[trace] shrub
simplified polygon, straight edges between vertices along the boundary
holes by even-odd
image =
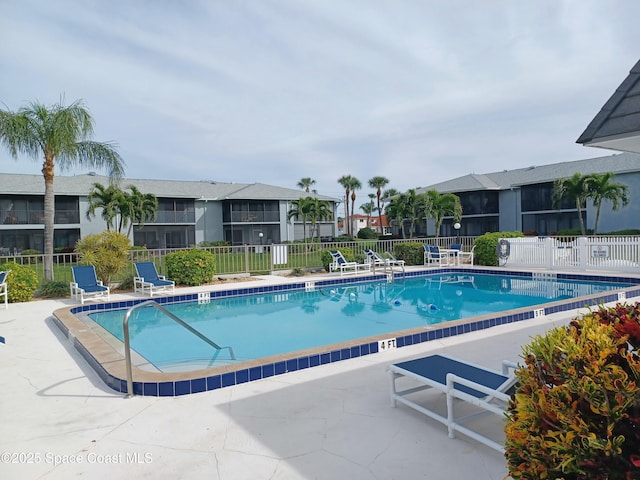
[[[475,247],[474,254],[474,262],[476,265],[495,266],[499,265],[496,251],[498,244],[499,238],[514,238],[525,237],[521,232],[494,232],[490,233],[486,233],[476,238],[474,242]]]
[[[167,276],[177,284],[194,286],[206,284],[212,281],[215,271],[215,256],[210,252],[193,248],[195,249],[174,252],[167,254],[165,259],[167,270]]]
[[[525,365],[516,372],[519,386],[509,405],[505,449],[509,472],[514,480],[543,478],[573,480],[583,479],[610,480],[640,478],[640,455],[637,450],[640,443],[640,359],[637,348],[640,338],[638,304],[630,308],[624,307],[589,314],[565,327],[555,328],[543,336],[537,336],[523,349]]]
[[[70,296],[70,288],[68,282],[58,281],[49,281],[44,283],[37,293],[37,296],[43,298],[62,298]]]
[[[374,230],[369,227],[365,227],[365,228],[360,229],[357,234],[357,237],[361,239],[376,239],[378,235],[377,234]]]
[[[407,243],[401,243],[394,246],[394,257],[400,260],[404,260],[406,265],[424,265],[424,244],[415,242],[411,242]]]
[[[38,259],[34,256],[38,256],[42,255],[40,251],[35,249],[25,249],[20,252],[21,257],[22,256],[29,256],[31,257],[27,259],[27,263],[32,264],[36,264]]]
[[[298,277],[307,275],[306,274],[306,270],[302,267],[294,267],[291,271],[291,276]]]
[[[15,262],[7,262],[1,266],[1,270],[11,270],[6,279],[8,291],[8,302],[13,303],[31,301],[38,286],[38,280],[37,275],[33,269],[27,266],[19,264]]]
[[[129,238],[123,234],[113,231],[106,231],[99,234],[89,235],[80,240],[76,244],[75,251],[80,255],[79,263],[82,265],[94,265],[98,279],[102,280],[105,285],[110,285],[111,279],[129,265],[128,259],[128,255],[131,245]]]
[[[130,291],[134,290],[134,280],[135,274],[132,273],[128,274],[123,278],[121,278],[121,280],[117,287],[118,292],[119,291]]]

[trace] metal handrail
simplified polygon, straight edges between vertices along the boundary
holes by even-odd
[[[164,313],[170,318],[207,343],[217,350],[228,349],[230,353],[231,360],[235,360],[235,355],[231,346],[225,347],[221,347],[204,335],[186,323],[181,319],[163,307],[153,300],[149,300],[133,306],[126,313],[123,322],[123,328],[125,352],[125,358],[127,378],[127,397],[130,398],[134,396],[133,389],[133,381],[129,329],[128,325],[129,319],[133,311],[144,307],[151,306]]]

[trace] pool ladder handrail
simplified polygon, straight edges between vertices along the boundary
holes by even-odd
[[[133,389],[133,381],[131,356],[130,339],[128,323],[132,312],[140,308],[150,306],[155,308],[165,314],[170,318],[217,350],[228,349],[230,353],[231,360],[236,360],[235,355],[231,346],[221,347],[200,332],[189,325],[174,314],[158,304],[155,300],[149,300],[135,305],[127,310],[123,322],[123,327],[125,354],[125,361],[127,377],[127,397],[130,398],[134,396]]]

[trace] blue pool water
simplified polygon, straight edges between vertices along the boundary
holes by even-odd
[[[391,282],[372,282],[322,288],[311,291],[297,290],[285,292],[242,296],[212,300],[208,303],[189,302],[163,305],[171,312],[222,347],[232,347],[236,362],[275,355],[465,318],[583,296],[626,287],[632,284],[587,282],[570,280],[539,280],[523,277],[471,274],[447,274],[408,278]],[[161,371],[189,370],[231,363],[229,350],[218,351],[168,318],[164,313],[152,308],[134,310],[129,321],[131,345],[134,350]],[[123,342],[122,326],[125,309],[90,313],[90,318]]]

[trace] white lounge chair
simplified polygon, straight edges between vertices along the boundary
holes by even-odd
[[[502,373],[444,355],[434,355],[390,365],[391,400],[394,407],[400,402],[446,425],[448,429],[449,438],[453,438],[458,431],[500,452],[504,450],[503,445],[461,424],[481,414],[491,413],[503,417],[507,408],[511,393],[515,389],[516,379],[512,371],[518,367],[514,362],[503,361]],[[437,389],[446,395],[446,417],[418,403],[416,398],[407,397],[430,388]],[[456,417],[454,407],[457,399],[479,407],[475,413],[461,417]],[[402,377],[408,377],[414,386],[398,391],[396,380]]]
[[[9,308],[8,307],[8,288],[7,279],[8,275],[12,270],[6,270],[4,271],[0,271],[0,300],[3,296],[4,298],[5,309]]]
[[[474,256],[475,244],[470,251],[464,251],[461,243],[455,243],[451,245],[450,250],[455,258],[458,265],[460,264],[469,263],[472,265],[474,264]]]
[[[399,267],[403,272],[405,269],[405,264],[404,260],[398,260],[392,257],[393,256],[384,257],[380,255],[376,252],[371,249],[364,249],[364,252],[367,257],[368,264],[375,266],[373,267],[380,266],[385,270],[393,271],[393,267]]]
[[[330,250],[329,252],[333,259],[332,263],[329,266],[329,271],[334,272],[339,271],[342,276],[349,273],[359,273],[359,271],[370,271],[370,264],[360,264],[354,261],[352,262],[347,261],[343,255],[339,250]]]
[[[168,292],[175,293],[175,282],[167,279],[164,275],[159,275],[154,262],[149,261],[147,262],[135,262],[134,264],[137,276],[134,279],[134,291],[148,292],[151,297],[156,293],[161,292]]]
[[[103,285],[102,281],[98,280],[94,266],[91,265],[87,266],[75,266],[71,267],[74,281],[70,283],[71,299],[80,300],[82,305],[87,297],[110,300],[110,291],[109,287]]]

